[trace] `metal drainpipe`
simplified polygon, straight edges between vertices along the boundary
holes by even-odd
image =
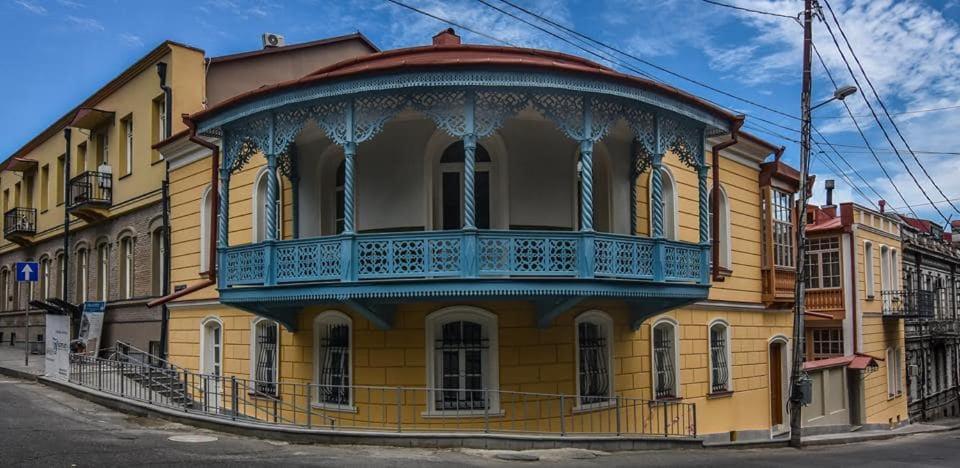
[[[169,164],[165,164],[164,179],[162,183],[162,201],[163,263],[163,269],[161,273],[164,280],[161,285],[161,296],[165,297],[170,294],[169,288],[171,268],[170,238],[169,171]],[[172,89],[167,83],[167,64],[160,61],[157,65],[157,71],[160,81],[160,87],[164,94],[164,103],[166,118],[164,124],[164,134],[162,140],[172,135]],[[161,310],[161,317],[160,358],[167,359],[169,338],[168,334],[169,312],[168,306],[164,303]]]
[[[69,302],[69,258],[70,216],[67,207],[69,204],[69,183],[71,176],[71,145],[72,128],[64,128],[64,137],[66,141],[66,146],[64,158],[64,170],[63,179],[64,188],[63,192],[64,196],[64,218],[63,222],[64,230],[64,238],[63,242],[64,254],[63,272],[60,272],[63,279],[61,287],[62,291],[62,298],[65,302]]]
[[[715,194],[719,193],[720,188],[719,179],[720,174],[719,167],[719,152],[724,149],[734,145],[738,142],[738,133],[744,122],[744,117],[740,116],[739,119],[734,121],[730,132],[731,140],[713,146],[711,150],[712,162],[712,196],[710,202],[713,215],[713,221],[711,224],[711,242],[712,276],[714,281],[721,281],[720,269],[719,234],[719,215],[718,211],[719,205],[719,197]]]

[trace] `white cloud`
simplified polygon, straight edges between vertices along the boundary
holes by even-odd
[[[86,6],[85,4],[72,0],[57,0],[57,3],[61,5],[62,6],[70,8],[82,8]]]
[[[23,8],[32,13],[40,15],[45,15],[47,12],[46,8],[40,5],[28,0],[15,0],[15,3],[19,5]]]
[[[120,33],[118,36],[123,43],[130,47],[138,48],[144,46],[142,39],[138,36],[134,34],[128,33]]]
[[[105,30],[104,26],[97,20],[92,18],[80,17],[69,15],[66,18],[69,23],[76,28],[85,31],[97,32]]]

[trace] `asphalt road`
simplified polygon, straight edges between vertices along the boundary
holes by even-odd
[[[540,457],[538,462],[506,461],[493,458],[497,451],[404,449],[357,446],[294,445],[202,430],[162,420],[129,416],[43,386],[0,376],[0,466],[32,466],[55,467],[178,465],[203,466],[292,466],[309,465],[347,467],[514,466],[548,467],[561,466],[614,467],[641,466],[752,466],[845,467],[960,466],[960,432],[916,435],[889,440],[840,446],[809,448],[800,451],[792,449],[761,449],[739,450],[724,449],[655,451],[602,454],[581,450],[557,450],[532,452]],[[212,440],[205,442],[181,442],[169,440],[177,436],[202,436]]]

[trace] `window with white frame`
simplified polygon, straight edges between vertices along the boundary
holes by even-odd
[[[254,193],[252,198],[253,206],[253,217],[252,242],[258,242],[263,241],[266,237],[266,214],[269,208],[268,199],[268,181],[269,171],[263,170],[258,176],[254,188]]]
[[[864,244],[864,257],[865,279],[865,287],[867,299],[873,299],[875,296],[875,284],[874,261],[874,253],[873,244],[867,240]]]
[[[0,283],[2,283],[3,296],[2,301],[2,310],[7,311],[13,310],[11,300],[12,296],[10,270],[4,267],[0,272]]]
[[[808,289],[834,289],[841,287],[840,242],[838,237],[808,239],[805,267],[806,285]]]
[[[210,230],[213,224],[212,216],[214,209],[212,188],[208,186],[202,194],[200,208],[200,228],[199,263],[201,272],[206,272],[209,270],[210,240]]]
[[[345,179],[345,161],[341,160],[337,167],[335,178],[334,194],[335,212],[334,218],[335,232],[337,234],[344,232],[345,221],[345,197],[344,193]]]
[[[110,271],[109,260],[109,242],[103,242],[97,246],[97,280],[98,282],[97,289],[100,301],[108,301],[108,296],[109,272]]]
[[[815,360],[824,359],[843,355],[844,351],[843,334],[842,329],[837,326],[832,328],[817,328],[811,329],[811,343],[813,358]]]
[[[321,314],[315,319],[314,326],[315,347],[316,351],[315,362],[315,383],[317,387],[316,403],[324,406],[341,407],[349,407],[352,403],[351,380],[351,319],[347,315],[337,311],[328,311]]]
[[[430,412],[498,411],[499,405],[496,393],[498,386],[496,323],[496,316],[486,311],[474,308],[459,307],[438,311],[427,317],[427,327],[429,379],[432,394]]]
[[[39,290],[41,295],[41,299],[45,300],[49,298],[50,290],[50,267],[51,261],[49,257],[41,257],[39,264],[40,271],[39,280]]]
[[[731,255],[731,237],[729,219],[729,210],[727,197],[722,188],[721,188],[710,194],[709,206],[710,212],[710,226],[717,225],[718,238],[717,243],[719,263],[721,268],[730,269],[732,265],[730,257]],[[713,229],[711,226],[710,235],[713,236]]]
[[[447,147],[440,158],[440,211],[441,225],[444,230],[458,229],[462,228],[463,211],[464,207],[461,201],[463,194],[465,149],[462,141],[458,141]],[[490,228],[490,183],[491,159],[486,149],[482,145],[477,145],[475,151],[475,172],[474,176],[475,190],[475,216],[474,223],[477,228],[486,229]]]
[[[888,396],[892,398],[902,394],[902,365],[899,348],[887,348],[887,362]]]
[[[166,278],[166,270],[165,266],[166,256],[165,230],[163,226],[159,226],[152,232],[151,239],[151,254],[152,258],[151,267],[151,287],[153,295],[161,296]]]
[[[63,291],[64,286],[66,283],[67,273],[66,268],[66,257],[62,252],[57,254],[58,282],[58,291]]]
[[[773,189],[772,192],[772,229],[774,253],[774,265],[781,267],[794,267],[795,261],[793,251],[794,241],[793,220],[793,195],[777,189]]]
[[[279,349],[279,327],[276,322],[264,319],[259,319],[254,322],[253,330],[254,334],[251,342],[253,362],[252,377],[255,382],[253,391],[259,394],[277,396]]]
[[[131,117],[124,120],[124,131],[125,137],[124,142],[125,146],[124,147],[125,151],[124,155],[125,159],[125,174],[132,174],[134,157],[134,138],[133,119]]]
[[[88,286],[89,264],[88,265],[89,257],[87,248],[82,247],[77,250],[77,291],[76,293],[77,301],[81,303],[86,302],[88,298]]]
[[[673,398],[679,398],[678,384],[679,374],[677,359],[678,346],[677,341],[678,337],[676,324],[670,321],[663,320],[653,326],[653,359],[654,395],[656,399]]]
[[[599,311],[589,311],[578,316],[575,322],[576,329],[577,381],[578,406],[582,407],[610,402],[613,395],[612,353],[613,329],[613,320],[606,314]]]
[[[665,167],[661,167],[660,172],[662,185],[661,196],[663,211],[663,234],[666,239],[677,240],[678,230],[677,222],[678,218],[677,209],[677,193],[674,179],[670,171]],[[653,200],[652,183],[649,184],[650,190],[650,201],[651,213],[650,218],[652,221]],[[652,233],[652,224],[651,226],[651,235]]]
[[[135,241],[133,235],[128,235],[120,239],[120,277],[121,281],[120,288],[124,299],[131,299],[134,295],[135,274],[134,265],[134,251]]]
[[[728,392],[732,390],[731,384],[732,368],[730,349],[729,327],[724,321],[716,321],[711,325],[709,330],[710,342],[711,388],[711,393],[717,393]]]

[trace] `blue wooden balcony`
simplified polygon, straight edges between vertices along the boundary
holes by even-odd
[[[540,309],[540,325],[546,325],[559,313],[586,298],[620,299],[630,303],[637,321],[653,313],[706,298],[708,289],[709,245],[650,238],[591,232],[460,230],[446,231],[343,235],[258,243],[224,248],[219,252],[221,268],[220,301],[275,318],[293,328],[297,312],[306,305],[331,302],[346,303],[361,310],[379,326],[389,328],[392,306],[401,302],[456,299],[485,300],[521,299],[534,301]]]

